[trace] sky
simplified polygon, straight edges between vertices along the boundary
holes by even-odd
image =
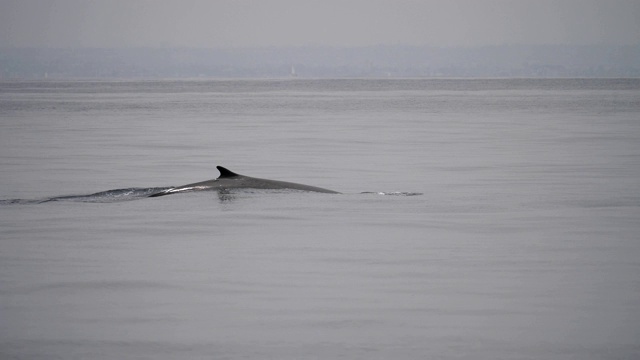
[[[640,0],[358,0],[27,0],[0,0],[0,47],[109,47],[185,47],[208,48],[314,46],[356,47],[378,45],[403,45],[451,47],[469,47],[514,44],[536,45],[540,44],[591,45],[595,44],[640,45]]]

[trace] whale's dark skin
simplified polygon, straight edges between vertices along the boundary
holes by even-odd
[[[289,189],[313,192],[340,194],[338,192],[331,190],[313,186],[282,181],[263,179],[246,176],[235,173],[221,166],[216,166],[220,172],[220,176],[216,179],[199,182],[171,188],[148,196],[155,197],[173,194],[181,192],[185,192],[207,190],[225,190],[249,188],[254,189]]]

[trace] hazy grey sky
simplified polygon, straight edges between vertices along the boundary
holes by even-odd
[[[236,47],[308,45],[357,46],[392,44],[450,46],[472,46],[510,44],[640,44],[640,0],[316,0],[26,0],[0,0],[0,47],[129,47],[133,46]]]

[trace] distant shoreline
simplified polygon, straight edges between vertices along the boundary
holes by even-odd
[[[433,78],[439,79],[454,78],[639,78],[640,74],[640,45],[587,45],[581,46],[547,45],[508,45],[467,48],[448,48],[421,46],[376,46],[347,48],[329,47],[285,47],[204,49],[194,48],[0,48],[0,80],[15,79],[151,79],[298,79],[359,78],[388,79]],[[295,66],[295,78],[290,72]]]

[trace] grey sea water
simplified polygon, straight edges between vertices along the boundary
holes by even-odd
[[[0,82],[0,359],[638,359],[640,355],[640,80],[618,79],[500,80],[293,80]],[[250,176],[302,183],[340,191],[343,195],[280,191],[199,192],[145,199],[155,189],[217,178],[216,164]]]

